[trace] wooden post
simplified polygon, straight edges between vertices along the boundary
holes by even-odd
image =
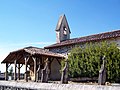
[[[49,78],[51,74],[51,65],[54,59],[55,58],[50,58],[49,67],[49,72],[50,70],[49,74]]]
[[[6,63],[6,68],[5,79],[7,82],[8,78],[8,63]]]
[[[66,61],[65,59],[65,65],[62,71],[61,80],[62,85],[63,84],[67,84],[68,82],[68,53],[65,57]]]
[[[25,56],[25,81],[28,82],[27,71],[27,58]]]
[[[34,59],[34,71],[35,81],[36,83],[36,59]]]
[[[36,83],[36,66],[37,62],[36,64],[36,58],[32,57],[34,61],[34,76],[35,80],[34,80]]]
[[[101,68],[99,72],[98,83],[100,85],[105,85],[106,79],[106,60],[104,55],[102,59],[103,63],[101,66]]]
[[[17,66],[16,61],[15,59],[14,64],[15,66],[14,77],[15,82],[17,79],[16,73],[17,69],[16,71]]]
[[[38,58],[38,67],[37,72],[36,81],[39,81],[40,80],[39,76],[40,78],[40,70],[41,66],[40,68],[41,61],[40,63],[40,58]]]
[[[48,57],[46,60],[44,69],[42,69],[41,82],[43,82],[47,83],[48,82],[48,78],[49,72],[50,72],[48,67],[49,63]]]
[[[18,80],[20,80],[20,64],[18,64]]]
[[[68,60],[66,60],[65,63],[65,65],[62,71],[61,80],[62,85],[63,84],[67,84],[68,82]]]

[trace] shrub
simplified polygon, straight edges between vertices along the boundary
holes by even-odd
[[[120,51],[115,43],[112,43],[103,42],[99,43],[93,43],[95,44],[89,43],[84,46],[86,47],[78,47],[80,46],[73,48],[70,52],[70,53],[68,57],[69,65],[69,77],[75,78],[76,77],[97,77],[99,76],[99,72],[102,62],[101,58],[105,55],[106,57],[107,62],[106,66],[107,72],[107,80],[111,82],[118,82],[119,79],[120,81]],[[63,62],[62,63],[63,65]]]

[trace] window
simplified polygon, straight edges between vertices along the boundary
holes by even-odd
[[[67,35],[67,29],[68,28],[64,27],[63,28],[64,32],[63,30],[64,35]]]

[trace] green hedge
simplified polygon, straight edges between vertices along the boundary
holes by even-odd
[[[116,44],[114,43],[100,42],[102,43],[93,43],[95,44],[90,43],[85,45],[86,46],[80,47],[76,47],[71,50],[69,56],[68,55],[69,65],[69,77],[75,78],[78,77],[97,77],[99,76],[99,72],[102,62],[101,58],[105,55],[106,56],[107,64],[106,66],[107,70],[107,81],[114,82],[119,82],[120,78],[120,50],[118,49]]]

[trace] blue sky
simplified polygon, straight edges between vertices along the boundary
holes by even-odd
[[[8,54],[10,52],[14,50],[28,46],[33,46],[42,47],[55,43],[56,39],[55,29],[58,19],[61,14],[65,14],[67,18],[71,31],[71,38],[79,37],[88,35],[93,34],[110,31],[120,29],[120,0],[0,0],[0,61],[2,61]],[[5,65],[0,65],[0,70],[3,71],[5,70]]]

